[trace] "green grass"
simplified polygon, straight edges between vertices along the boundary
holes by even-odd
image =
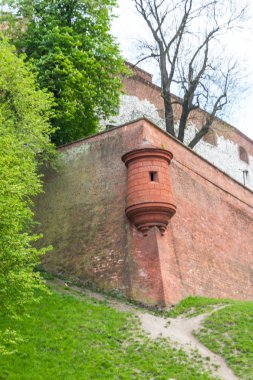
[[[244,302],[227,299],[214,299],[202,297],[195,297],[191,296],[183,300],[164,314],[169,317],[176,317],[183,314],[186,317],[193,317],[200,314],[211,312],[215,306],[225,306],[209,315],[205,320],[203,324],[203,328],[196,335],[200,341],[212,351],[222,356],[226,361],[228,365],[240,379],[253,380],[253,302]]]
[[[204,380],[213,379],[210,375],[202,370],[202,363],[198,360],[189,360],[184,352],[171,348],[166,340],[151,341],[140,329],[137,320],[133,315],[116,311],[103,303],[79,294],[77,299],[69,291],[64,294],[60,294],[53,291],[51,295],[44,296],[40,303],[31,307],[30,316],[21,321],[12,322],[11,326],[22,334],[24,341],[18,345],[13,355],[0,355],[0,379],[33,380],[45,380],[108,379],[112,380],[123,379],[167,380],[172,378],[178,380]],[[6,321],[1,321],[0,329],[9,325]]]
[[[210,298],[194,296],[191,296],[186,298],[179,302],[176,306],[169,310],[165,312],[165,316],[175,318],[180,315],[184,314],[185,317],[191,317],[196,316],[200,314],[207,313],[213,310],[214,306],[224,305],[228,304],[232,304],[237,301],[229,299],[222,299]]]
[[[210,349],[214,352],[220,354],[226,361],[235,374],[242,379],[249,380],[253,380],[253,302],[236,302],[210,315],[204,322],[203,327],[197,335],[198,339]]]

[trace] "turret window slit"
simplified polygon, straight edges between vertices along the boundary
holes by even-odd
[[[158,173],[156,172],[149,172],[150,177],[150,181],[153,182],[158,182]]]

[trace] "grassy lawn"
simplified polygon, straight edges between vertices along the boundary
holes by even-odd
[[[206,318],[204,322],[203,327],[196,335],[200,341],[212,351],[222,356],[226,361],[229,367],[233,370],[236,375],[242,379],[249,380],[253,380],[253,302],[243,302],[224,299],[212,299],[201,297],[189,297],[183,300],[172,309],[166,313],[166,316],[175,317],[181,314],[190,317],[211,311],[215,305],[224,305],[225,307],[217,311]]]
[[[223,356],[229,366],[239,378],[247,380],[253,380],[253,302],[236,302],[216,312],[208,317],[204,322],[203,328],[197,335],[198,339],[214,352]]]
[[[146,335],[141,332],[137,320],[133,315],[117,311],[109,307],[105,303],[83,296],[76,298],[69,294],[60,294],[53,291],[51,295],[44,296],[40,303],[31,307],[30,316],[21,321],[13,322],[11,326],[22,333],[24,341],[18,345],[13,355],[0,355],[0,379],[35,380],[42,380],[109,379],[125,379],[166,380],[170,379],[183,380],[203,380],[213,379],[210,375],[202,371],[202,365],[197,358],[195,362],[189,360],[183,351],[174,349],[164,340],[151,341]],[[7,326],[7,320],[0,323]]]
[[[166,316],[174,318],[178,317],[180,315],[184,314],[185,317],[192,317],[196,316],[200,314],[207,313],[213,310],[214,306],[230,304],[237,302],[230,299],[222,299],[210,298],[194,296],[191,296],[186,298],[181,301],[174,307],[166,312],[165,313]]]

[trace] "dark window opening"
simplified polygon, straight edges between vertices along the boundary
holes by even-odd
[[[150,176],[150,181],[154,182],[158,182],[158,173],[156,172],[149,172]]]
[[[243,173],[243,181],[245,187],[246,185],[246,184],[249,172],[247,171],[249,170],[244,170],[242,171]]]
[[[249,163],[249,159],[246,149],[241,146],[239,146],[239,154],[240,160],[246,162],[247,164]]]

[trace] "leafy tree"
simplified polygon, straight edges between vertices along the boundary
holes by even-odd
[[[237,92],[242,92],[241,80],[242,76],[237,63],[226,54],[226,48],[221,42],[225,34],[233,38],[231,31],[242,26],[247,14],[247,1],[241,0],[133,0],[137,11],[145,21],[152,36],[152,41],[144,42],[142,46],[142,52],[139,62],[149,58],[154,58],[159,64],[161,79],[162,95],[164,100],[166,131],[184,143],[187,124],[196,110],[200,108],[205,111],[203,115],[202,126],[190,142],[189,147],[193,148],[209,130],[213,122],[228,103],[234,100],[238,101]],[[175,107],[180,107],[179,127],[177,132],[175,128]],[[181,99],[176,98],[172,93],[175,88]]]
[[[7,32],[12,35],[15,44],[20,51],[24,51],[36,70],[41,88],[46,88],[54,94],[56,105],[56,114],[52,124],[59,127],[53,137],[53,141],[60,145],[81,138],[94,132],[98,129],[100,119],[105,118],[117,112],[121,85],[120,73],[125,71],[123,60],[120,57],[118,48],[109,32],[112,8],[115,4],[115,0],[20,0],[14,1],[8,0],[1,3],[8,3],[10,13],[3,15],[3,19],[8,20],[13,29]],[[11,13],[14,17],[16,23],[11,22],[11,18],[6,18]]]
[[[39,156],[45,158],[53,154],[53,147],[50,141],[50,127],[49,120],[52,116],[51,107],[53,98],[43,91],[36,88],[35,79],[26,67],[22,57],[18,58],[15,52],[15,48],[0,38],[0,169],[0,298],[0,320],[5,316],[20,316],[25,310],[27,305],[36,299],[34,292],[36,288],[43,288],[43,284],[38,274],[34,272],[34,267],[39,261],[40,256],[45,250],[36,250],[32,244],[39,237],[30,233],[33,223],[32,198],[41,191],[41,182],[38,174]],[[0,325],[0,334],[4,340],[4,332]]]

